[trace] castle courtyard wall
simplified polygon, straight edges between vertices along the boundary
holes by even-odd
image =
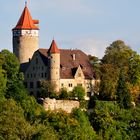
[[[59,100],[47,98],[46,97],[43,103],[43,107],[44,105],[45,110],[52,110],[52,111],[56,110],[60,110],[60,109],[68,113],[71,113],[74,108],[79,108],[80,105],[78,101],[66,100]]]

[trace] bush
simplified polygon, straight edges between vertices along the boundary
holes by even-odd
[[[73,97],[78,98],[78,100],[83,100],[85,95],[85,91],[83,87],[81,86],[77,86],[76,87],[75,86],[73,90],[72,94],[73,92]]]

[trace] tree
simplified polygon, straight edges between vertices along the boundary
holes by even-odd
[[[126,81],[125,77],[125,73],[124,75],[123,70],[121,70],[120,75],[119,82],[118,80],[118,85],[116,93],[117,98],[116,98],[118,103],[121,108],[126,108],[124,109],[129,108],[131,107],[131,95],[129,89],[128,90]]]
[[[100,62],[99,58],[98,58],[94,56],[88,55],[90,56],[88,56],[91,64],[93,68],[94,76],[96,79],[100,79],[100,73],[101,75],[100,68]]]
[[[62,87],[61,92],[59,96],[60,99],[68,99],[69,96],[67,91],[64,87],[63,89]]]
[[[13,98],[16,100],[17,96],[24,96],[22,95],[23,93],[27,94],[27,92],[22,92],[24,90],[25,91],[25,89],[23,85],[23,73],[22,73],[19,71],[20,65],[18,60],[15,55],[7,50],[4,50],[0,52],[0,54],[2,57],[3,62],[2,65],[2,71],[4,71],[4,77],[6,77],[6,84],[5,97],[8,98],[12,97]]]
[[[128,110],[120,109],[120,108],[115,102],[109,101],[96,101],[96,104],[94,108],[92,113],[89,115],[89,119],[91,123],[91,124],[97,133],[100,139],[108,140],[109,139],[119,139],[117,140],[124,139],[131,139],[131,135],[130,137],[131,132],[129,126],[130,126],[129,123],[131,119],[131,112]]]
[[[129,87],[128,87],[132,96],[132,100],[135,102],[138,102],[140,95],[140,56],[136,54],[136,55],[133,56],[129,61],[129,66],[128,75]]]
[[[124,68],[124,66],[128,66],[129,61],[127,60],[132,57],[136,52],[135,52],[127,45],[121,40],[116,40],[118,41],[114,41],[110,46],[106,48],[105,54],[101,61],[102,61],[103,64],[113,64],[113,66],[116,66],[120,68],[123,66]]]
[[[56,84],[50,81],[44,80],[45,81],[41,81],[41,95],[39,95],[43,98],[49,97],[52,98],[57,98],[57,93],[55,91]]]
[[[119,77],[119,70],[116,66],[115,68],[112,64],[102,64],[101,67],[101,76],[100,80],[101,80],[100,84],[99,93],[99,98],[105,100],[115,100],[115,96],[117,85],[117,84]]]
[[[74,87],[74,88],[72,92],[72,96],[79,99],[80,100],[84,99],[85,93],[85,91],[83,87],[81,86],[78,86]]]
[[[129,59],[137,53],[133,51],[133,50],[122,41],[120,40],[116,40],[118,41],[114,41],[110,46],[106,48],[105,54],[101,61],[102,62],[101,67],[101,75],[100,92],[101,98],[109,100],[115,100],[115,96],[117,85],[119,78],[121,68],[123,67],[125,74],[127,74],[129,67]]]
[[[3,63],[4,63],[4,59],[1,53],[0,54],[0,96],[3,96],[4,94],[5,89],[6,91],[6,87],[7,79],[5,70],[2,69]]]
[[[15,101],[11,99],[7,100],[6,100],[0,103],[0,137],[2,137],[4,139],[28,139],[28,137],[32,132],[31,126],[30,125],[24,118],[23,111],[21,107],[17,105]]]

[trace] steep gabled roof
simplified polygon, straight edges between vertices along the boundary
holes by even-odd
[[[19,20],[15,28],[12,29],[29,29],[29,30],[33,29],[38,30],[39,28],[34,24],[38,24],[40,22],[37,20],[33,20],[26,4],[25,7]]]
[[[60,78],[63,79],[73,79],[77,69],[80,66],[81,67],[84,75],[86,79],[90,79],[94,78],[94,74],[88,57],[85,53],[80,50],[72,50],[64,49],[60,49]],[[48,50],[46,49],[38,49],[39,53],[44,57],[42,57],[44,64],[46,64],[47,66],[46,60],[47,62],[48,54]],[[73,54],[75,54],[75,59],[73,59]]]
[[[85,77],[85,79],[89,79],[96,78],[93,72],[92,67],[89,60],[88,56],[83,52],[80,50],[72,50],[64,49],[60,49],[60,78],[63,79],[73,79],[78,68],[80,66],[82,70]],[[41,49],[40,47],[40,49],[35,52],[35,53],[39,53],[44,63],[44,65],[48,66],[48,56],[49,58],[47,51],[48,53],[48,49]],[[22,65],[24,66],[20,68],[24,69],[22,71],[26,71],[24,70],[28,65],[30,64],[26,65],[28,64],[24,65]],[[73,54],[75,54],[75,59],[72,58]]]
[[[57,46],[55,40],[53,39],[50,47],[47,53],[60,53],[60,51]]]

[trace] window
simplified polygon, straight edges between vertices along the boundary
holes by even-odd
[[[82,86],[82,84],[80,83],[78,83],[77,86]]]
[[[35,67],[33,65],[33,70],[35,70]]]
[[[36,64],[38,64],[38,58],[36,58]]]
[[[45,77],[47,77],[47,73],[45,73]]]
[[[38,98],[40,98],[40,93],[41,92],[37,91],[36,96]]]
[[[69,83],[69,87],[72,87],[72,83]]]
[[[29,74],[27,74],[27,78],[29,78]]]
[[[31,73],[31,77],[32,79],[32,75]]]
[[[40,88],[41,86],[41,85],[40,81],[37,81],[36,85],[37,83],[37,88]]]
[[[30,94],[32,96],[35,94],[31,91]]]
[[[61,87],[64,87],[64,84],[62,82]]]
[[[33,88],[34,86],[33,82],[30,82],[30,88]]]
[[[17,44],[20,44],[20,42],[21,41],[17,40]]]
[[[34,72],[34,78],[36,78],[36,74]]]
[[[44,75],[42,72],[41,75],[42,79]]]
[[[42,70],[44,70],[44,67],[42,65]]]

